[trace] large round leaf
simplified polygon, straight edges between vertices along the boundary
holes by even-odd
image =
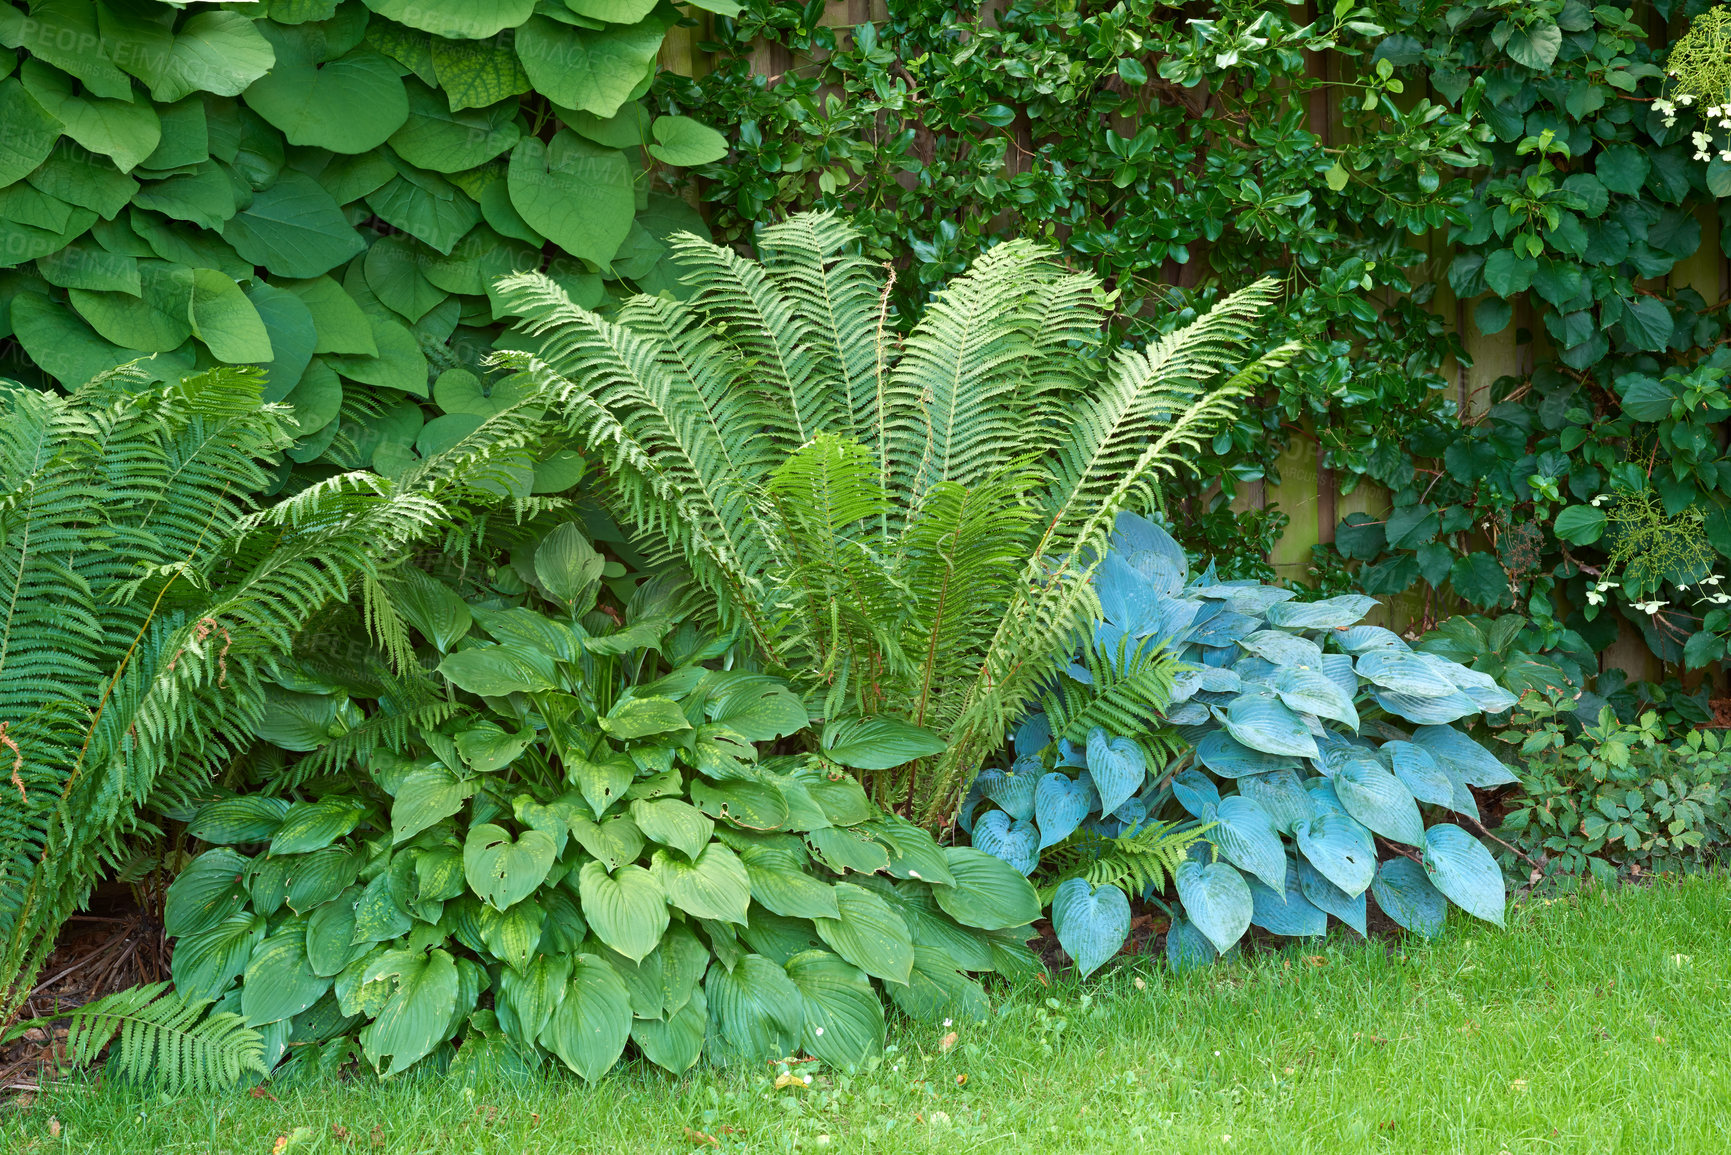
[[[563,999],[540,1034],[540,1042],[586,1080],[593,1082],[605,1074],[617,1061],[629,1036],[632,1020],[629,991],[617,972],[597,955],[577,955]]]
[[[986,930],[999,930],[1025,926],[1040,918],[1041,908],[1037,895],[1027,879],[1006,863],[971,847],[948,847],[944,853],[957,883],[952,887],[934,886],[932,894],[941,908],[960,923]]]
[[[1286,855],[1279,831],[1272,816],[1252,799],[1239,794],[1222,799],[1211,816],[1215,826],[1205,834],[1227,860],[1273,889],[1282,887],[1286,871]]]
[[[538,15],[516,29],[516,54],[536,91],[556,105],[608,118],[614,116],[647,76],[662,42],[663,28],[657,20],[610,27],[598,32],[576,28]]]
[[[728,1047],[750,1062],[792,1056],[804,1042],[804,997],[783,968],[755,953],[740,958],[730,970],[722,965],[711,965],[704,985],[711,1012],[720,1026],[719,1034]]]
[[[1414,846],[1422,846],[1424,826],[1413,796],[1397,777],[1372,758],[1352,758],[1332,776],[1335,793],[1348,813],[1373,832],[1391,840]]]
[[[907,983],[913,963],[912,941],[905,921],[884,899],[873,892],[849,883],[840,883],[834,888],[838,907],[838,917],[813,919],[818,936],[844,959],[872,975],[894,983]]]
[[[1038,865],[1040,858],[1040,832],[1033,822],[1028,820],[1013,821],[1008,813],[995,809],[982,817],[975,823],[971,839],[974,847],[1010,865],[1025,876],[1031,874]]]
[[[301,60],[279,61],[275,68],[248,88],[243,97],[248,106],[284,134],[290,144],[324,149],[343,154],[360,154],[376,149],[404,124],[409,114],[408,98],[395,64],[383,55],[363,48],[323,65]]]
[[[1218,951],[1223,953],[1233,946],[1249,927],[1254,909],[1251,893],[1242,875],[1227,863],[1202,864],[1192,860],[1181,863],[1174,875],[1174,880],[1187,917]]]
[[[1293,666],[1279,669],[1267,683],[1285,705],[1295,711],[1341,722],[1355,731],[1359,728],[1359,718],[1352,701],[1352,693],[1340,686],[1322,669]]]
[[[222,234],[240,256],[253,265],[261,265],[277,276],[314,279],[367,249],[366,241],[349,223],[335,199],[310,176],[286,169],[271,186],[255,194],[250,205],[224,224]],[[321,353],[325,350],[327,324],[318,308],[313,308],[321,339]],[[311,309],[315,301],[297,287],[293,290]]]
[[[1422,867],[1409,859],[1399,856],[1381,863],[1371,889],[1380,909],[1399,925],[1426,938],[1434,938],[1443,931],[1446,919],[1447,899],[1435,887]]]
[[[1086,977],[1117,954],[1129,933],[1131,916],[1128,899],[1118,887],[1106,884],[1095,891],[1084,878],[1072,878],[1059,885],[1052,897],[1052,923],[1060,944],[1075,962],[1082,976]]]
[[[882,1052],[885,1034],[883,1007],[865,972],[826,951],[812,950],[794,955],[784,969],[802,996],[805,1050],[828,1064],[845,1069],[859,1068]]]
[[[1100,812],[1110,814],[1139,790],[1146,777],[1146,758],[1141,748],[1134,740],[1124,737],[1108,738],[1104,730],[1097,727],[1088,735],[1087,749],[1089,773],[1100,799]]]
[[[1008,771],[994,767],[981,771],[976,777],[974,786],[981,795],[997,804],[1013,819],[1020,821],[1032,819],[1039,776],[1037,759],[1030,759],[1030,765],[1022,763]]]
[[[449,1035],[457,1005],[460,983],[456,962],[448,952],[438,948],[423,954],[420,950],[400,949],[388,951],[366,969],[362,985],[381,983],[392,989],[389,997],[372,1022],[361,1033],[362,1049],[377,1070],[387,1055],[391,1061],[381,1074],[400,1073],[432,1050]]]
[[[651,863],[651,872],[665,894],[668,903],[696,918],[740,924],[745,924],[751,895],[750,881],[743,863],[733,851],[718,842],[709,844],[695,860],[688,862],[664,849],[655,851]]]
[[[439,0],[435,4],[423,0],[367,0],[367,8],[401,24],[444,38],[480,40],[495,36],[503,30],[521,25],[534,11],[534,0]]]
[[[1424,845],[1424,868],[1430,879],[1440,892],[1470,914],[1500,926],[1504,925],[1505,883],[1491,853],[1476,839],[1462,829],[1451,824],[1437,824],[1426,830]]]
[[[535,891],[546,878],[557,854],[553,838],[542,830],[526,830],[514,839],[504,828],[488,823],[471,828],[465,840],[464,849],[465,876],[473,892],[496,909],[503,911]]]
[[[1322,813],[1306,822],[1298,823],[1293,829],[1299,850],[1322,875],[1351,897],[1359,896],[1368,888],[1376,869],[1374,844],[1369,831],[1355,820],[1343,814]]]
[[[635,865],[622,866],[611,876],[599,862],[591,861],[584,864],[579,874],[579,891],[583,913],[597,937],[608,946],[634,961],[641,961],[660,943],[669,923],[666,894],[649,870]]]
[[[506,176],[510,202],[525,222],[571,255],[608,268],[635,219],[635,194],[630,170],[623,153],[594,145],[563,129],[547,145],[532,137],[520,140],[512,150]]]
[[[1036,786],[1034,801],[1034,816],[1039,831],[1038,850],[1057,844],[1071,835],[1088,815],[1098,808],[1098,797],[1088,776],[1071,777],[1059,772],[1050,772],[1041,777]]]

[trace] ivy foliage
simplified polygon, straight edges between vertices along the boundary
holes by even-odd
[[[1040,965],[1024,944],[1040,908],[1031,885],[1006,865],[970,847],[940,848],[926,831],[876,809],[853,778],[815,755],[774,753],[799,746],[810,722],[805,705],[778,679],[726,662],[733,639],[711,632],[680,577],[632,578],[594,549],[579,522],[539,523],[496,562],[471,567],[458,588],[412,567],[392,577],[389,595],[415,659],[394,672],[377,651],[335,663],[321,646],[269,690],[250,787],[217,793],[186,813],[188,835],[211,845],[172,884],[165,913],[180,996],[213,1000],[262,1034],[265,1067],[336,1070],[357,1056],[385,1076],[432,1058],[471,1070],[538,1068],[553,1058],[590,1080],[608,1071],[628,1047],[675,1074],[703,1059],[761,1061],[801,1052],[850,1069],[873,1059],[884,1045],[884,997],[918,1019],[983,1018],[988,999],[968,972],[1030,973]]]
[[[267,366],[266,400],[291,405],[299,433],[289,459],[397,473],[450,445],[509,402],[482,385],[480,363],[500,331],[502,312],[489,284],[504,273],[543,267],[592,304],[620,286],[669,287],[662,236],[702,225],[685,203],[652,190],[656,172],[719,157],[721,137],[686,117],[650,117],[642,104],[665,32],[682,18],[670,4],[443,0],[285,0],[223,8],[139,0],[34,0],[0,6],[0,116],[7,130],[0,171],[0,334],[13,340],[40,376],[71,389],[101,371],[140,357],[159,381],[217,363]],[[532,481],[539,492],[566,489],[580,468],[569,454],[543,463]]]

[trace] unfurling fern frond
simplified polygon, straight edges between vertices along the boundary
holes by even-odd
[[[1186,858],[1191,845],[1202,839],[1211,825],[1152,822],[1114,839],[1084,830],[1045,852],[1042,860],[1044,880],[1038,891],[1043,904],[1049,904],[1059,885],[1073,878],[1084,878],[1092,888],[1113,884],[1132,897],[1162,890]]]
[[[1091,729],[1102,727],[1109,733],[1159,736],[1162,715],[1169,706],[1177,675],[1187,667],[1169,651],[1150,639],[1134,646],[1126,636],[1112,650],[1096,643],[1083,649],[1081,657],[1087,681],[1062,674],[1051,692],[1044,696],[1043,707],[1051,723],[1053,736],[1078,743],[1085,742]],[[1150,755],[1163,753],[1152,749]]]
[[[65,1057],[74,1066],[91,1066],[107,1048],[106,1071],[119,1080],[153,1084],[170,1094],[220,1092],[234,1087],[248,1071],[265,1075],[263,1038],[238,1013],[210,1012],[210,1000],[186,1000],[168,991],[169,983],[163,982],[117,992],[61,1014],[17,1023],[0,1037],[0,1044],[21,1036],[25,1030],[66,1024]]]

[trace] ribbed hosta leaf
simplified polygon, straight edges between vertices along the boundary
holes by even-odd
[[[1245,747],[1270,755],[1315,758],[1318,754],[1316,743],[1302,717],[1275,697],[1261,694],[1243,694],[1231,702],[1221,718],[1227,733]]]
[[[1301,853],[1319,873],[1351,897],[1361,895],[1368,887],[1376,870],[1375,849],[1369,831],[1353,819],[1341,814],[1325,813],[1294,827],[1295,840]]]
[[[1059,885],[1051,898],[1053,927],[1060,944],[1075,962],[1083,978],[1090,974],[1119,952],[1129,932],[1132,917],[1128,900],[1119,887],[1107,885],[1094,890],[1085,879],[1072,878]]]
[[[1372,758],[1352,759],[1333,776],[1334,790],[1347,812],[1375,833],[1394,841],[1417,847],[1423,845],[1424,826],[1413,797],[1399,779]]]
[[[1174,877],[1177,891],[1189,919],[1217,950],[1223,953],[1232,947],[1249,927],[1254,906],[1249,888],[1241,874],[1225,862],[1205,866],[1191,860],[1179,865]]]

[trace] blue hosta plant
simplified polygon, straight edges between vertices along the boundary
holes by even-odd
[[[1359,622],[1378,603],[1360,595],[1301,603],[1290,589],[1192,574],[1184,552],[1163,529],[1141,517],[1121,514],[1111,547],[1092,575],[1104,614],[1087,646],[1016,733],[1010,765],[981,773],[959,817],[974,844],[1036,879],[1061,943],[1086,973],[1116,953],[1129,929],[1129,895],[1159,898],[1169,877],[1176,895],[1167,954],[1180,967],[1231,950],[1253,924],[1277,935],[1320,936],[1332,916],[1364,934],[1368,893],[1394,922],[1427,937],[1441,931],[1449,902],[1500,926],[1506,893],[1491,853],[1453,819],[1479,820],[1470,788],[1514,784],[1515,775],[1453,723],[1513,707],[1516,698],[1485,674],[1410,647],[1393,631]]]

